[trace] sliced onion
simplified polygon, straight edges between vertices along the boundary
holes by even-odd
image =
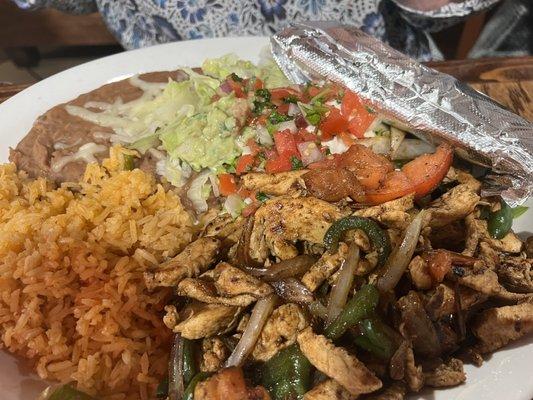
[[[296,124],[294,120],[289,120],[291,121],[285,121],[278,124],[277,123],[276,129],[279,131],[289,130],[292,133],[296,133],[297,129],[297,128]]]
[[[391,126],[391,134],[390,136],[391,142],[390,146],[391,150],[391,154],[390,154],[392,159],[396,159],[396,154],[400,145],[404,139],[406,134],[405,132],[393,126]]]
[[[233,218],[237,218],[242,212],[246,205],[242,199],[241,198],[241,197],[235,194],[230,194],[226,199],[224,203],[224,208]]]
[[[209,175],[209,178],[211,185],[214,197],[218,197],[220,196],[219,185],[218,179],[215,174],[214,175],[213,173]]]
[[[324,320],[327,319],[327,308],[323,305],[321,301],[317,300],[315,300],[308,305],[309,312],[314,316]]]
[[[374,120],[369,127],[368,127],[363,136],[366,138],[376,137],[376,131],[388,131],[388,127],[382,122],[382,118],[378,116]]]
[[[415,158],[423,154],[431,153],[435,153],[435,146],[422,140],[418,139],[404,139],[399,146],[397,150],[392,158],[396,160],[410,160]]]
[[[290,103],[289,106],[287,114],[290,116],[294,116],[301,113],[301,112],[298,106],[294,103]]]
[[[331,154],[341,154],[347,151],[349,147],[344,142],[340,137],[336,136],[334,138],[328,141],[324,142],[322,142],[322,145],[328,148]]]
[[[273,145],[273,141],[272,137],[268,131],[265,126],[259,125],[256,130],[256,137],[258,142],[262,145],[271,146]]]
[[[377,286],[380,291],[385,292],[393,289],[396,285],[405,271],[412,257],[416,247],[424,219],[426,211],[422,209],[412,221],[406,229],[402,241],[389,257],[383,269],[383,273],[377,282]]]
[[[355,243],[350,244],[347,256],[340,268],[336,280],[331,289],[327,310],[327,324],[331,323],[340,313],[345,306],[355,275],[355,271],[359,261],[360,255],[359,248]]]
[[[255,305],[253,309],[248,323],[237,345],[225,364],[225,367],[240,366],[242,365],[247,357],[253,350],[261,332],[264,326],[272,312],[277,300],[277,295],[270,295],[259,300]]]
[[[357,141],[358,144],[361,144],[372,149],[373,152],[377,154],[389,154],[391,149],[391,140],[389,136],[374,136],[376,137],[362,139]]]
[[[239,239],[235,253],[235,260],[240,267],[251,273],[251,270],[256,269],[253,267],[258,267],[262,265],[250,256],[250,245],[251,235],[253,228],[255,220],[253,216],[249,216],[246,221],[240,238]]]
[[[312,163],[320,161],[324,158],[324,154],[320,150],[315,142],[310,141],[304,142],[298,144],[297,146],[300,153],[302,162],[304,166],[306,166]]]
[[[316,257],[309,255],[300,255],[290,259],[281,261],[267,268],[255,268],[245,267],[244,269],[252,275],[258,277],[267,282],[271,282],[293,277],[299,277],[309,270],[310,267],[317,261]]]
[[[276,293],[285,300],[289,302],[293,302],[303,304],[308,304],[314,301],[314,297],[312,292],[302,283],[298,280],[294,278],[287,278],[272,283],[271,285],[273,286]]]
[[[183,397],[185,388],[183,378],[183,361],[184,343],[183,339],[179,333],[174,335],[169,361],[169,373],[168,396],[168,400],[181,400]]]

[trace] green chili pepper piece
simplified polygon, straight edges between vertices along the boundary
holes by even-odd
[[[135,168],[134,161],[134,156],[129,154],[124,154],[123,157],[124,162],[123,165],[124,170],[132,170]]]
[[[194,341],[182,338],[183,342],[183,376],[184,384],[186,387],[189,383],[198,372],[196,367],[194,353]]]
[[[493,238],[497,239],[501,239],[507,235],[511,229],[512,224],[513,220],[512,209],[505,201],[501,200],[500,202],[501,206],[500,210],[490,213],[488,221],[488,229],[489,233]]]
[[[184,393],[183,400],[194,400],[194,392],[196,387],[198,383],[205,380],[211,376],[211,373],[207,372],[199,372],[192,378],[190,382],[186,388]]]
[[[159,398],[163,399],[167,397],[168,395],[168,378],[166,377],[159,383],[156,389],[156,397]]]
[[[355,343],[364,349],[377,356],[383,359],[388,359],[392,356],[394,351],[392,342],[382,327],[379,321],[372,319],[365,319],[358,324],[362,335],[355,339]]]
[[[378,257],[378,267],[384,265],[391,251],[391,245],[388,235],[381,229],[377,223],[370,219],[356,216],[348,216],[338,220],[331,225],[324,237],[324,243],[327,249],[336,250],[339,242],[343,234],[347,231],[354,229],[359,229],[363,230],[370,240],[374,249],[377,251]]]
[[[279,352],[260,367],[261,384],[267,389],[273,400],[298,400],[303,399],[304,394],[309,390],[311,382],[311,364],[303,354],[297,345],[293,344]]]
[[[350,327],[355,325],[363,319],[373,313],[379,301],[379,291],[372,285],[363,285],[359,291],[349,300],[340,314],[325,330],[324,335],[331,340],[335,340],[341,337]]]
[[[60,387],[54,391],[48,399],[49,400],[96,400],[91,396],[75,389],[71,386],[67,384]]]

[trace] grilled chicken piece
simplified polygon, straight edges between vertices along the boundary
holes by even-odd
[[[365,396],[359,398],[362,400],[403,400],[406,394],[406,389],[405,385],[400,382],[395,382],[390,385],[377,393]]]
[[[338,270],[346,258],[348,253],[348,247],[349,246],[342,242],[339,245],[338,249],[335,253],[325,252],[321,257],[303,276],[301,280],[304,285],[311,291],[315,291],[320,285]]]
[[[497,268],[497,272],[499,279],[505,287],[514,292],[527,293],[533,293],[533,270],[532,266],[533,260],[520,257],[505,257]]]
[[[354,173],[345,168],[339,168],[335,169],[317,169],[309,171],[302,177],[305,182],[305,186],[311,195],[320,199],[331,202],[336,202],[349,197],[359,202],[364,201],[364,190]]]
[[[456,291],[446,284],[439,284],[428,298],[425,305],[426,311],[431,320],[435,321],[453,314],[457,311],[456,298]],[[459,300],[462,310],[467,310],[487,300],[488,296],[484,294],[461,285],[457,290],[459,296]]]
[[[486,295],[498,298],[505,300],[516,301],[532,297],[528,294],[522,293],[515,293],[507,291],[499,282],[496,272],[486,267],[482,261],[469,270],[465,270],[466,274],[458,279],[459,283]]]
[[[479,194],[481,189],[481,182],[476,179],[469,173],[465,171],[457,169],[455,169],[455,178],[460,184],[464,184],[468,186],[473,192]]]
[[[466,235],[465,249],[462,253],[470,256],[474,255],[478,246],[479,242],[486,242],[489,246],[498,251],[508,253],[518,253],[521,251],[523,244],[521,240],[511,230],[506,236],[500,240],[491,237],[487,229],[487,221],[476,219],[474,215],[470,214],[465,218],[466,228]]]
[[[429,272],[427,263],[428,262],[418,255],[412,259],[409,264],[408,269],[411,279],[417,289],[422,290],[427,290],[431,288],[433,284],[433,280]]]
[[[313,387],[313,388],[304,395],[304,400],[354,400],[358,397],[352,395],[341,385],[333,379],[328,379]]]
[[[426,385],[434,387],[446,387],[458,385],[466,381],[466,375],[464,371],[463,364],[461,360],[452,357],[448,362],[440,364],[435,370],[424,373],[425,381]]]
[[[342,216],[341,212],[336,206],[313,197],[295,198],[284,197],[267,200],[256,212],[250,239],[250,256],[255,260],[262,263],[266,260],[269,250],[275,256],[283,260],[293,258],[299,254],[294,244],[297,241],[305,241],[322,245],[324,236],[331,224]]]
[[[147,288],[150,290],[160,286],[170,287],[175,286],[184,278],[197,276],[209,268],[216,260],[221,248],[221,241],[215,238],[209,237],[200,238],[186,246],[182,252],[170,260],[160,265],[156,271],[148,272],[144,272],[144,277]]]
[[[308,326],[308,322],[306,317],[301,308],[297,304],[289,303],[281,306],[275,309],[267,321],[254,348],[252,355],[255,360],[262,361],[267,361],[281,350],[295,343],[299,332]]]
[[[436,228],[443,227],[455,221],[463,219],[468,215],[472,213],[480,199],[479,195],[467,184],[461,184],[456,186],[429,205],[428,209],[431,213],[431,218],[429,224],[431,227]]]
[[[340,384],[351,394],[355,396],[365,393],[369,393],[377,390],[382,387],[382,382],[361,362],[353,355],[349,354],[345,349],[336,346],[324,336],[315,334],[309,326],[298,335],[298,343],[302,352],[317,369]]]
[[[208,237],[214,237],[226,243],[233,244],[239,240],[244,225],[245,219],[241,217],[235,219],[229,214],[224,214],[216,217],[210,222],[206,226],[203,233],[203,236]]]
[[[215,372],[221,368],[224,362],[230,354],[229,350],[224,343],[219,337],[212,337],[208,338],[204,338],[202,341],[202,355],[200,365],[200,370],[206,372]]]
[[[283,172],[274,174],[258,173],[247,173],[241,177],[241,183],[244,188],[248,190],[263,192],[268,195],[278,196],[282,196],[293,193],[297,194],[303,190],[304,183],[302,177],[304,175],[309,171],[305,170],[298,170],[296,171]]]
[[[516,305],[489,309],[483,312],[477,317],[472,326],[472,331],[476,337],[481,341],[475,348],[482,353],[491,352],[504,346],[510,342],[519,338],[532,331],[533,331],[533,303],[526,302]]]
[[[374,219],[392,228],[404,229],[410,223],[411,219],[410,215],[406,212],[414,207],[414,195],[411,194],[395,200],[389,201],[382,204],[362,209],[353,213],[353,215]]]
[[[184,278],[178,285],[177,291],[179,295],[189,297],[205,303],[220,304],[245,307],[260,298],[264,297],[273,292],[272,287],[266,283],[225,262],[220,262],[216,268],[205,273],[198,278]]]
[[[235,367],[231,367],[220,371],[204,381],[198,383],[194,391],[194,400],[270,400],[269,394],[263,387],[259,386],[253,388],[247,387],[244,377],[242,369]]]
[[[441,347],[435,327],[424,310],[422,302],[418,294],[414,291],[410,291],[407,295],[400,298],[397,302],[397,306],[401,314],[401,321],[403,326],[402,333],[412,344],[415,352],[422,356],[430,358],[438,357],[441,352]]]
[[[402,342],[390,360],[390,374],[393,379],[398,380],[404,379],[411,391],[417,392],[424,386],[424,377],[421,366],[416,366],[412,347],[408,341],[402,341]]]
[[[224,333],[233,328],[237,321],[243,309],[239,307],[216,304],[207,304],[194,302],[186,306],[177,316],[174,307],[173,315],[169,316],[169,312],[173,311],[169,308],[167,311],[167,315],[164,320],[165,324],[176,333],[181,333],[184,338],[192,340],[213,336]],[[168,326],[173,322],[178,322],[173,326]]]

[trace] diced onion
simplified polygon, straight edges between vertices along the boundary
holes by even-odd
[[[322,145],[328,148],[331,154],[341,154],[347,151],[349,147],[344,143],[344,141],[337,136],[334,137],[334,138],[328,141],[324,142],[322,142]]]
[[[426,211],[422,209],[416,216],[408,226],[405,231],[403,239],[399,246],[397,247],[389,257],[383,268],[383,272],[377,283],[377,287],[380,291],[385,292],[393,289],[396,285],[405,271],[411,259],[416,247],[424,219]]]
[[[241,198],[241,197],[235,194],[230,194],[226,199],[224,203],[224,208],[233,218],[237,218],[242,212],[246,204]]]
[[[362,139],[357,142],[358,143],[370,148],[371,148],[374,153],[379,154],[389,154],[391,147],[391,141],[389,136],[374,136],[376,137]]]
[[[345,305],[355,276],[355,271],[358,264],[359,263],[360,253],[358,246],[353,243],[350,244],[347,256],[340,268],[335,282],[331,290],[327,310],[327,324],[331,323],[341,312]]]
[[[272,146],[274,144],[273,141],[272,137],[269,133],[265,126],[261,126],[263,125],[257,127],[256,132],[256,137],[258,142],[262,145],[268,146]]]
[[[306,166],[312,163],[320,161],[324,158],[324,154],[320,150],[315,142],[310,141],[308,142],[298,143],[297,147],[300,153],[302,162],[304,166]]]
[[[248,323],[237,345],[230,356],[225,363],[225,367],[241,366],[249,354],[252,352],[264,326],[273,310],[277,300],[277,296],[273,294],[258,300],[253,309]]]
[[[279,131],[283,131],[288,130],[292,133],[296,133],[297,132],[297,128],[294,120],[289,120],[291,121],[285,121],[278,124],[277,123],[276,129]]]
[[[290,116],[294,116],[300,114],[301,112],[299,107],[294,103],[291,103],[289,104],[288,113],[286,113]]]

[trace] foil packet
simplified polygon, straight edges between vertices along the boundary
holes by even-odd
[[[290,80],[300,84],[313,80],[326,80],[339,83],[358,94],[365,102],[388,118],[406,127],[410,132],[436,145],[444,140],[454,146],[457,155],[475,164],[490,168],[489,172],[483,178],[483,195],[501,195],[506,202],[512,206],[522,204],[533,192],[533,124],[506,109],[491,99],[452,77],[429,68],[410,58],[354,27],[331,22],[308,22],[293,24],[271,37],[271,48],[274,59]]]

